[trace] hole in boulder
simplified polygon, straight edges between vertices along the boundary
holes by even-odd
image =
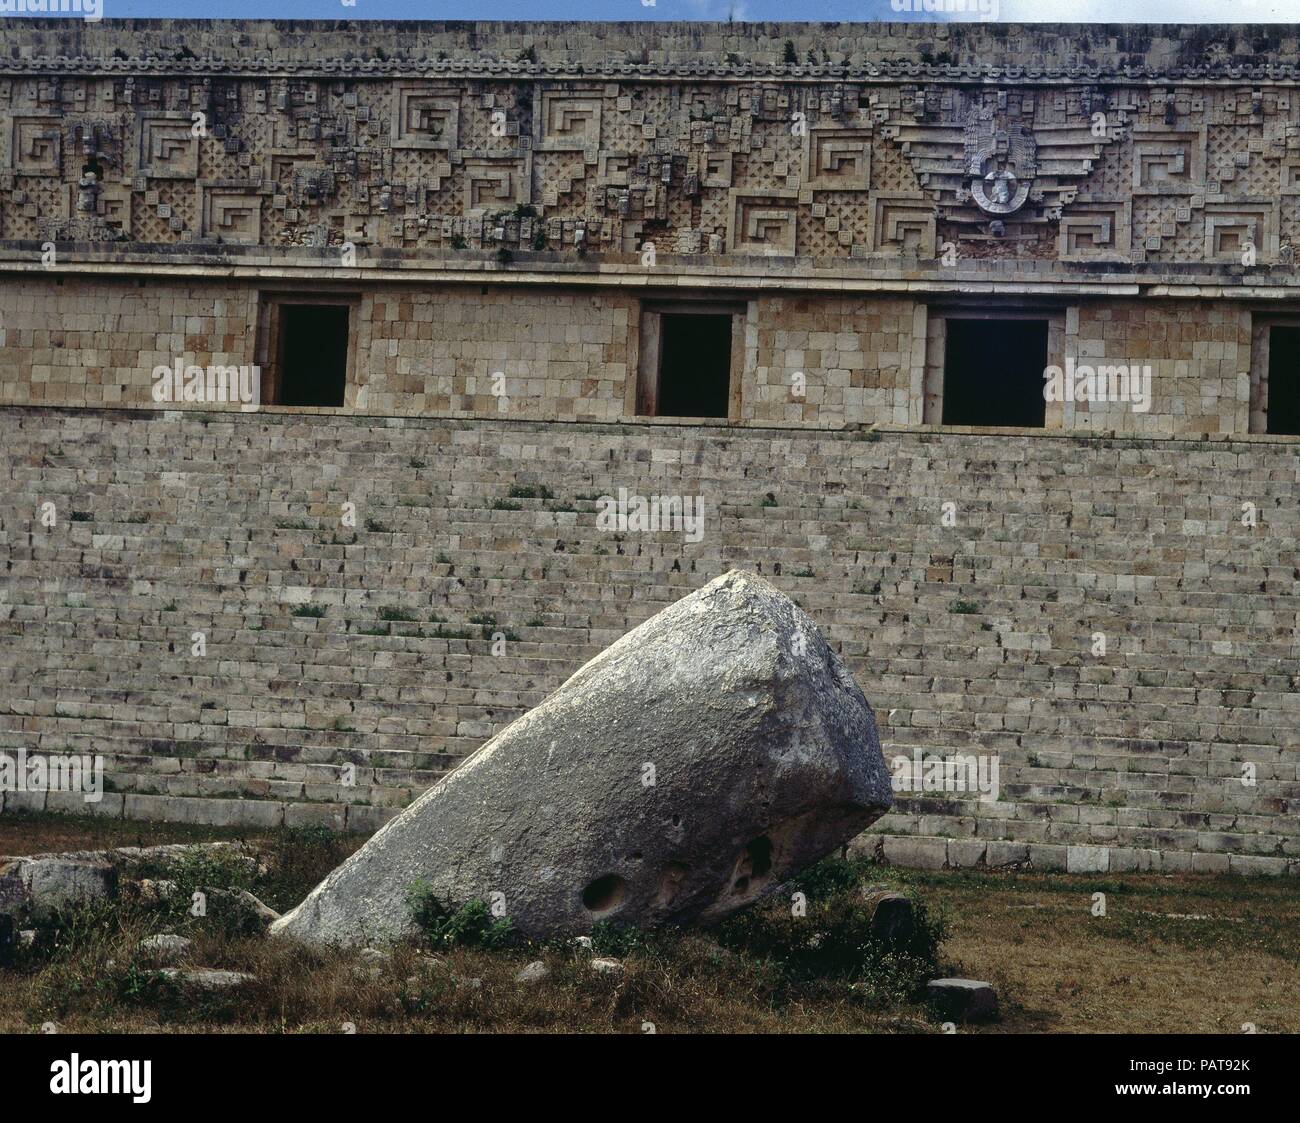
[[[688,867],[682,863],[670,862],[665,868],[661,876],[659,891],[656,902],[657,906],[664,907],[672,904],[679,894],[681,886],[688,871]]]
[[[748,843],[738,858],[733,875],[732,891],[740,895],[748,892],[755,881],[761,881],[772,870],[772,842],[764,835]]]
[[[607,874],[589,883],[582,893],[582,904],[592,915],[601,915],[611,913],[622,903],[626,890],[626,882],[616,874]]]

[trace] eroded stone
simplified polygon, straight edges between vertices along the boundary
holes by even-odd
[[[966,1022],[979,1022],[996,1019],[998,1011],[997,996],[993,987],[987,982],[961,978],[947,978],[930,981],[927,985],[927,998],[941,1009],[942,1015],[955,1021]]]
[[[308,942],[355,944],[413,933],[407,894],[418,882],[451,904],[480,899],[496,905],[528,937],[583,932],[600,920],[637,925],[714,921],[752,903],[868,826],[890,806],[890,786],[870,705],[808,616],[769,583],[734,571],[667,608],[616,642],[529,713],[509,726],[391,822],[271,929]]]
[[[114,898],[117,888],[117,870],[104,860],[68,855],[38,855],[29,857],[0,858],[0,913],[40,915],[83,906]]]

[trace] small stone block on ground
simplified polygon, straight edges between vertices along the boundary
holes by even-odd
[[[974,1023],[996,1020],[998,1013],[997,995],[993,987],[987,982],[958,978],[945,978],[931,981],[927,984],[927,999],[938,1007],[943,1017],[956,1022]]]

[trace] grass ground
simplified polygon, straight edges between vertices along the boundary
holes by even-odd
[[[1002,1019],[964,1032],[1240,1032],[1248,1022],[1262,1032],[1300,1032],[1300,894],[1294,881],[1231,878],[906,871],[832,861],[809,878],[810,918],[794,921],[781,901],[709,933],[597,933],[598,950],[623,959],[621,975],[600,975],[570,946],[401,946],[385,964],[363,964],[352,954],[311,952],[180,913],[125,907],[69,918],[52,938],[0,975],[0,1032],[27,1032],[53,1021],[61,1031],[300,1032],[467,1032],[498,1031],[661,1032],[938,1032],[941,1018],[918,1000],[917,983],[935,971],[989,980],[999,991]],[[307,830],[267,838],[268,869],[260,874],[209,865],[180,872],[181,882],[242,884],[283,912],[363,840]],[[0,817],[0,854],[237,837],[240,832],[42,816]],[[240,993],[196,999],[157,983],[135,949],[141,937],[165,929],[194,938],[193,963],[251,972],[258,981]],[[923,933],[943,941],[934,955],[922,942],[902,953],[884,952],[863,935],[859,885],[865,881],[897,888],[925,902],[929,918]],[[538,958],[551,969],[544,983],[515,983],[520,967]],[[1104,894],[1105,915],[1097,915],[1097,894]]]
[[[1262,1034],[1300,1031],[1300,886],[1293,880],[1216,876],[1086,875],[900,871],[899,878],[924,899],[942,907],[951,922],[945,953],[966,975],[994,982],[1003,1002],[1003,1021],[985,1032],[1239,1033],[1250,1023]],[[1093,916],[1095,893],[1105,893],[1106,916]]]

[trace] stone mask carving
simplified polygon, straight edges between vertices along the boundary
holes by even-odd
[[[984,213],[995,215],[1009,215],[1019,210],[1028,198],[1032,182],[1037,170],[1037,143],[1028,128],[1018,124],[998,129],[991,113],[972,114],[968,122],[965,137],[966,173],[972,198]]]

